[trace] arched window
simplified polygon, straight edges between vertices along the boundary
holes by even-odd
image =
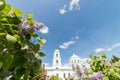
[[[57,66],[56,69],[59,69]]]
[[[76,60],[73,61],[76,62]]]
[[[68,73],[68,77],[70,77],[70,73]]]
[[[58,64],[58,60],[56,60],[57,65]]]
[[[65,79],[66,77],[65,72],[63,75]]]
[[[59,76],[58,72],[56,75],[57,76]]]
[[[45,68],[45,64],[43,64],[43,71]]]
[[[56,54],[56,57],[58,57],[58,54]]]

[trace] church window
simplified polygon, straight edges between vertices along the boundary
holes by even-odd
[[[59,76],[57,72],[56,76]]]
[[[68,73],[68,77],[70,77],[70,73]]]
[[[49,79],[49,76],[46,77]]]
[[[56,57],[58,57],[58,54],[56,54]]]
[[[76,60],[73,61],[76,62]]]
[[[64,78],[66,77],[65,73],[63,74]]]
[[[57,65],[58,64],[58,60],[56,60]]]
[[[59,69],[57,66],[56,69]]]
[[[43,70],[45,70],[45,64],[43,64]]]

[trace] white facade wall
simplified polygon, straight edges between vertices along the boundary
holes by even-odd
[[[65,69],[57,69],[59,70],[53,69],[55,70],[47,70],[47,76],[49,76],[49,77],[53,75],[54,75],[58,76],[61,80],[65,80],[65,78],[68,78],[74,74],[74,72],[73,71],[68,69],[69,70]]]
[[[59,50],[55,50],[53,56],[53,63],[51,67],[49,64],[45,64],[44,66],[46,71],[47,71],[47,75],[46,73],[47,78],[51,76],[54,75],[58,76],[60,79],[61,80],[65,80],[65,78],[68,78],[72,76],[72,78],[75,74],[75,73],[72,68],[74,66],[79,65],[81,68],[84,64],[84,66],[89,67],[89,65],[87,64],[85,59],[82,59],[78,56],[74,54],[73,53],[73,57],[72,55],[71,57],[68,64],[64,65],[63,66],[61,62],[60,51]],[[49,79],[45,79],[47,80]]]

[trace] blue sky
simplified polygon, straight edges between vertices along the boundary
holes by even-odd
[[[119,6],[120,0],[16,0],[7,0],[8,3],[15,7],[24,11],[24,13],[33,13],[34,15],[34,19],[45,24],[46,24],[49,29],[49,32],[46,34],[39,34],[39,35],[47,40],[47,41],[42,50],[46,55],[43,59],[43,61],[48,63],[52,63],[52,61],[53,53],[55,49],[59,49],[61,52],[62,61],[63,63],[67,63],[70,57],[74,52],[82,58],[89,57],[88,53],[97,51],[98,52],[101,50],[105,50],[107,55],[110,57],[113,54],[120,57],[120,9],[120,4]],[[62,46],[60,49],[60,45]],[[62,10],[62,12],[59,11]]]

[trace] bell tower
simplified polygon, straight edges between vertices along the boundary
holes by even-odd
[[[53,66],[57,68],[59,68],[61,65],[61,61],[60,52],[57,48],[54,52],[53,61]]]

